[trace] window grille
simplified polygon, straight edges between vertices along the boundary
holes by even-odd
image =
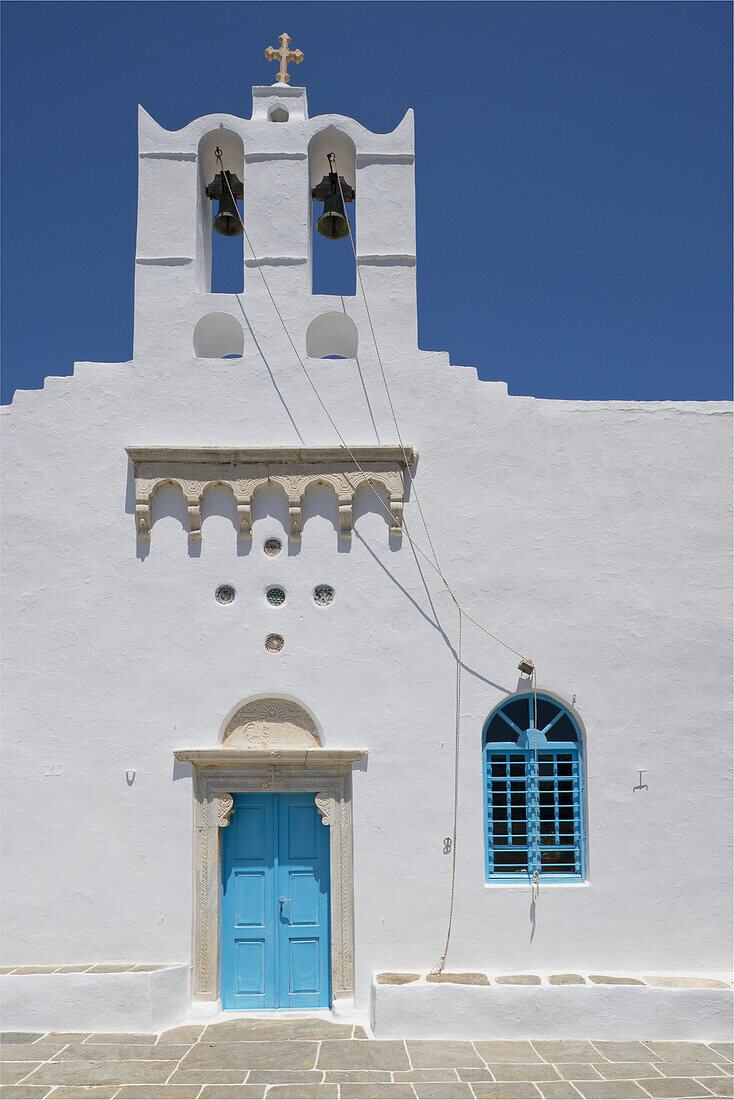
[[[487,880],[521,881],[532,880],[536,867],[536,852],[540,879],[547,881],[583,881],[585,873],[582,742],[576,723],[566,708],[548,697],[538,695],[537,777],[535,755],[535,708],[532,694],[513,697],[493,712],[485,726],[484,742],[487,872]]]

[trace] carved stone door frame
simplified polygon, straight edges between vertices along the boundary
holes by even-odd
[[[228,826],[236,792],[314,792],[315,802],[325,824],[330,827],[331,937],[332,999],[354,996],[354,907],[351,764],[367,756],[366,751],[325,749],[268,751],[222,749],[218,750],[184,750],[173,753],[177,760],[194,764],[194,906],[193,991],[195,999],[211,1001],[220,999],[221,829]]]

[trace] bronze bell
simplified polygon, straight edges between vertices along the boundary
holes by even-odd
[[[217,199],[219,203],[218,210],[213,220],[213,226],[214,230],[224,236],[233,237],[243,233],[243,227],[235,200],[243,198],[243,185],[234,172],[227,171],[217,173],[213,180],[205,189],[208,197],[213,200]],[[223,178],[223,173],[230,185]]]
[[[312,197],[324,202],[324,210],[318,220],[316,228],[319,234],[328,239],[343,239],[349,235],[349,225],[343,203],[353,201],[355,192],[345,181],[334,172],[329,172],[316,187],[312,189]]]

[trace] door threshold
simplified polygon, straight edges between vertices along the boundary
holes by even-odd
[[[295,1020],[308,1019],[321,1020],[336,1023],[365,1025],[366,1016],[355,1009],[354,1002],[350,1000],[341,1000],[330,1008],[293,1009],[289,1008],[277,1009],[242,1010],[221,1008],[221,1002],[193,1001],[182,1024],[217,1023],[238,1020]]]

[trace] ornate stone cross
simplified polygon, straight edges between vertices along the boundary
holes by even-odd
[[[296,50],[292,51],[288,49],[291,40],[288,34],[284,33],[279,36],[280,48],[276,49],[269,45],[265,50],[265,56],[268,61],[280,60],[280,66],[277,83],[290,83],[290,76],[287,70],[287,66],[289,62],[300,63],[303,59],[304,55],[301,50]]]

